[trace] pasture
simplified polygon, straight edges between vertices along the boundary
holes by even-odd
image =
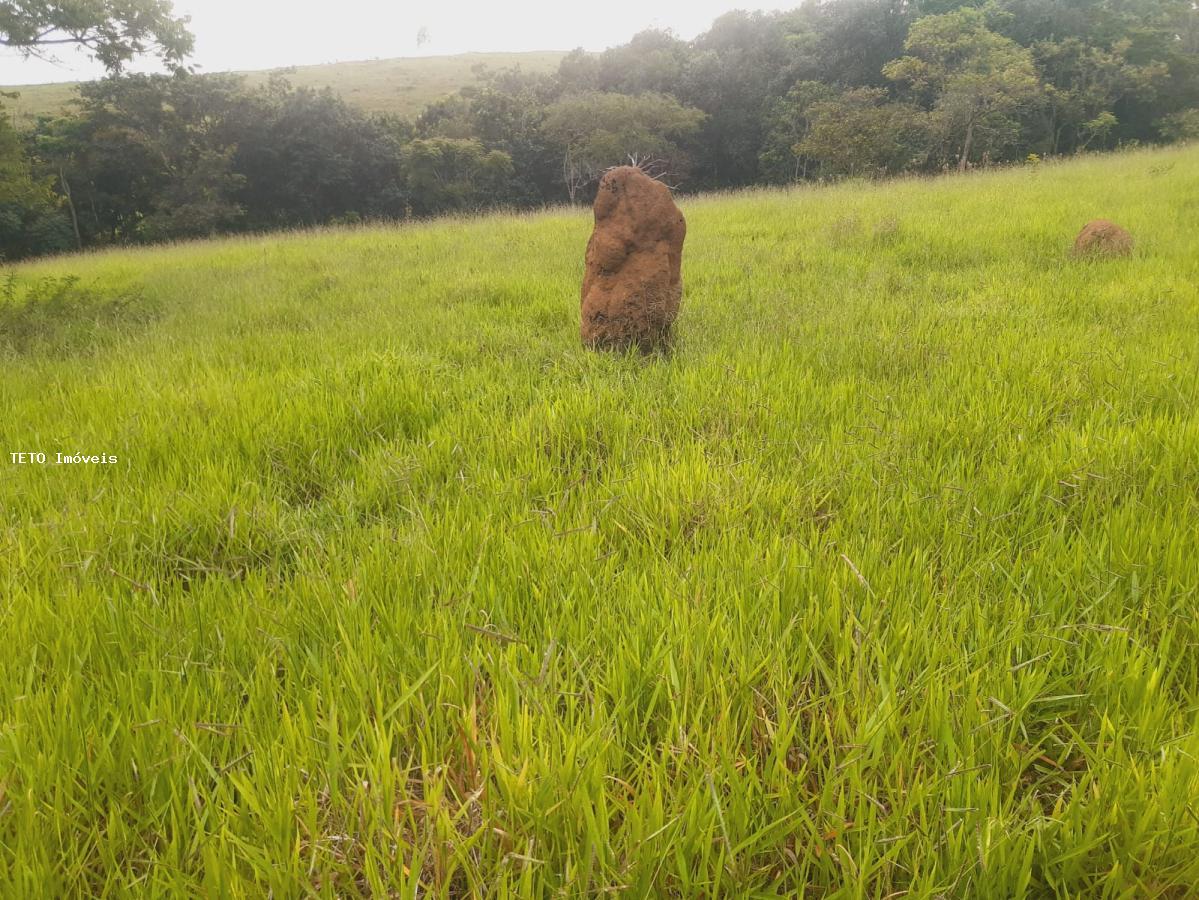
[[[947,178],[679,198],[688,222],[682,312],[669,356],[587,353],[578,342],[578,289],[591,214],[584,209],[233,239],[47,260],[9,273],[0,315],[0,889],[8,896],[297,896],[1192,897],[1199,879],[1199,148],[1121,154]],[[1130,259],[1089,262],[1067,256],[1077,229],[1097,216],[1117,220],[1138,239]],[[115,455],[117,463],[52,465],[58,453]],[[11,462],[16,451],[46,452],[47,465]]]

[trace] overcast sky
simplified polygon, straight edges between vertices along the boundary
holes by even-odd
[[[203,72],[258,69],[349,60],[486,51],[601,49],[627,41],[635,32],[651,27],[669,28],[685,39],[704,31],[715,17],[734,8],[785,8],[799,4],[797,0],[782,6],[768,2],[737,2],[730,0],[606,0],[589,4],[535,0],[238,0],[174,0],[177,13],[190,16],[197,47],[192,62]],[[0,50],[0,84],[21,84],[76,80],[102,75],[102,69],[75,52],[61,51],[58,64],[34,59],[25,60],[9,50]],[[156,66],[143,64],[135,68],[151,72]],[[417,46],[423,28],[428,40]]]

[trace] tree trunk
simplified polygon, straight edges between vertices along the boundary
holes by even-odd
[[[83,245],[77,212],[73,199],[69,183],[65,175],[65,169],[60,165],[60,181],[72,220],[73,228],[78,250],[82,251]]]
[[[972,146],[975,123],[972,118],[969,123],[958,168],[959,172],[965,172],[967,168],[970,153]]]
[[[577,190],[575,173],[574,168],[571,164],[571,155],[568,147],[563,159],[563,180],[568,193],[569,203],[573,206],[575,203]]]

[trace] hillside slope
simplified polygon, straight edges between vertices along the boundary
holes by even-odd
[[[689,225],[678,345],[669,357],[598,356],[578,346],[576,302],[590,220],[585,210],[233,240],[56,260],[18,268],[0,319],[0,466],[0,881],[16,896],[137,892],[179,895],[626,896],[1186,897],[1199,882],[1199,618],[1199,256],[1199,149],[1131,154],[937,180],[682,199]],[[1067,258],[1073,233],[1099,215],[1124,223],[1140,241],[1132,258],[1098,263]],[[14,465],[15,450],[118,457],[114,464]]]
[[[281,74],[297,86],[318,89],[331,88],[348,102],[368,113],[388,113],[414,117],[429,103],[475,82],[479,66],[494,70],[518,66],[531,72],[552,72],[566,53],[557,51],[505,53],[472,53],[448,56],[346,62],[242,73],[251,85],[263,83],[274,74]],[[40,116],[62,113],[78,95],[76,83],[49,84],[0,87],[0,91],[19,93],[15,99],[3,98],[3,106],[18,127],[29,127]]]

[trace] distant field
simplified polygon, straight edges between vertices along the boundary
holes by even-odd
[[[442,57],[408,58],[327,64],[274,71],[285,74],[294,85],[319,89],[330,87],[350,103],[369,113],[392,113],[412,117],[433,101],[472,83],[477,79],[476,67],[485,66],[493,70],[519,65],[528,72],[553,72],[565,53],[554,52],[476,53]],[[12,100],[3,97],[0,101],[19,127],[29,127],[41,115],[61,113],[77,95],[76,84],[64,83],[0,88],[21,93],[20,97]],[[249,84],[266,82],[272,71],[245,72]]]
[[[685,297],[674,354],[651,358],[587,353],[577,342],[578,289],[590,217],[584,210],[240,239],[54,260],[17,268],[0,307],[0,884],[4,896],[463,897],[1194,898],[1199,871],[1199,148],[1114,156],[935,180],[686,198]],[[1103,215],[1126,225],[1140,242],[1128,260],[1075,262],[1066,253],[1081,223]],[[117,455],[115,465],[12,465],[16,450]]]

